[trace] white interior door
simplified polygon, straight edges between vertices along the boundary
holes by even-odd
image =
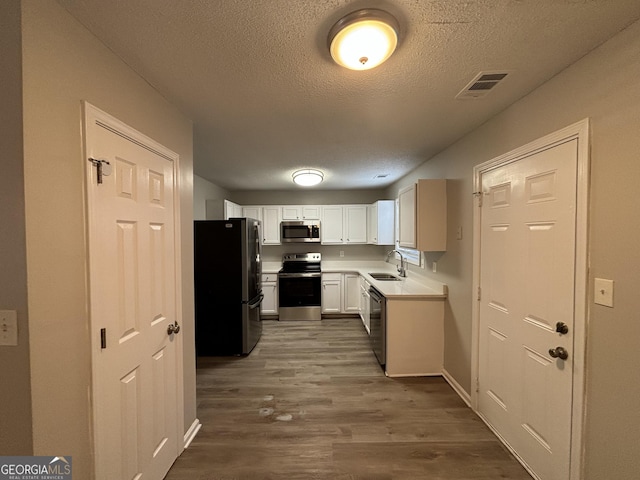
[[[88,162],[87,172],[90,266],[90,308],[92,337],[94,427],[96,470],[96,479],[162,479],[179,454],[177,398],[181,391],[178,366],[180,334],[167,331],[177,325],[175,210],[174,195],[175,161],[160,146],[90,106],[86,104],[86,157],[107,160],[109,164],[102,164],[102,184],[98,178],[98,167]]]
[[[478,412],[517,454],[535,476],[543,480],[569,480],[570,466],[574,362],[574,322],[576,251],[576,209],[578,140],[574,139],[482,173],[481,180],[482,192],[480,254],[480,287],[478,343]]]

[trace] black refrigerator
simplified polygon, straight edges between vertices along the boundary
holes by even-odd
[[[260,317],[260,307],[263,297],[261,286],[261,265],[260,224],[259,220],[248,218],[232,218],[228,220],[194,221],[194,265],[195,299],[196,354],[200,356],[248,355],[261,337],[262,325]]]

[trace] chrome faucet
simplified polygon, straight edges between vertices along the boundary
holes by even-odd
[[[400,263],[397,267],[397,271],[398,271],[400,277],[406,277],[406,270],[404,266],[404,258],[401,252],[395,249],[388,252],[386,260],[388,260],[390,256],[394,253],[397,253],[400,257]]]

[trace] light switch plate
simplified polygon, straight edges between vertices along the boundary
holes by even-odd
[[[614,281],[608,279],[594,278],[594,302],[597,304],[609,307],[613,307],[613,301]]]
[[[17,312],[13,310],[0,310],[0,345],[9,346],[17,346],[18,342],[17,321]]]

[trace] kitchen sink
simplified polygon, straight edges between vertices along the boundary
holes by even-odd
[[[377,273],[373,272],[375,273],[369,273],[369,274],[373,279],[383,281],[401,281],[402,279],[392,274],[386,273]]]

